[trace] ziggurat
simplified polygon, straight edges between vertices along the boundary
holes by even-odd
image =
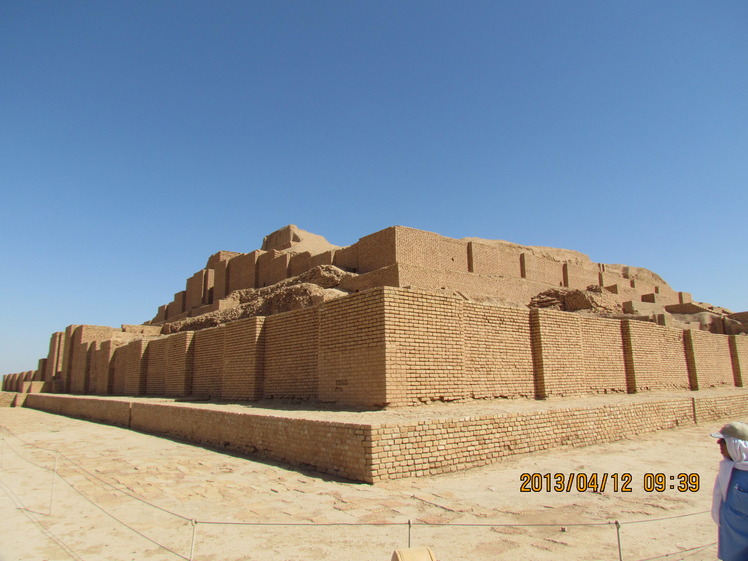
[[[4,376],[5,400],[43,410],[106,422],[278,460],[361,481],[434,474],[485,464],[512,454],[619,438],[643,432],[748,413],[743,378],[748,371],[748,316],[692,301],[690,294],[675,291],[656,274],[641,268],[594,263],[578,252],[475,239],[451,239],[433,233],[397,226],[376,232],[347,247],[332,246],[323,238],[289,225],[267,236],[261,249],[249,253],[217,252],[149,322],[117,328],[76,324],[51,336],[49,351],[36,370]],[[594,395],[605,396],[592,403],[578,399]]]

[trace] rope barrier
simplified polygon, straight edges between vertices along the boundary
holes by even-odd
[[[68,486],[90,504],[126,528],[162,549],[186,561],[193,561],[196,542],[196,530],[198,525],[278,527],[306,527],[310,526],[329,527],[353,527],[408,526],[408,546],[410,548],[413,526],[436,527],[452,526],[457,527],[576,527],[615,526],[617,531],[618,553],[619,561],[623,560],[620,528],[625,525],[658,522],[704,514],[710,512],[709,510],[663,517],[626,521],[607,521],[583,523],[530,523],[526,524],[506,523],[432,523],[409,519],[405,522],[341,522],[337,523],[311,522],[236,522],[193,519],[150,502],[99,477],[57,450],[44,448],[24,440],[5,427],[0,427],[0,431],[8,433],[22,443],[35,449],[55,454],[55,469],[30,461],[5,439],[2,440],[2,461],[5,461],[4,452],[5,446],[22,460],[38,468],[53,472],[52,488],[54,492],[54,480],[58,477]],[[95,502],[78,489],[59,472],[58,459],[61,458],[88,476],[87,481],[91,482],[90,478],[101,484],[127,496],[134,500],[189,523],[192,528],[191,534],[190,555],[186,557],[147,536],[118,518]],[[692,555],[717,544],[712,543],[637,561],[652,561],[690,553]],[[82,559],[60,541],[54,540],[76,560]],[[8,496],[16,503],[11,495],[12,491],[0,481],[0,485]],[[17,507],[29,516],[30,511],[24,507]],[[50,497],[49,513],[51,514],[52,502]],[[38,521],[32,520],[38,526]]]

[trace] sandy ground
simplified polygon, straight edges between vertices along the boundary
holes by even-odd
[[[193,559],[203,561],[258,559],[313,560],[349,558],[387,561],[395,549],[412,546],[430,546],[440,561],[479,560],[619,559],[616,520],[620,522],[622,560],[657,559],[715,560],[716,527],[710,517],[711,490],[719,457],[717,446],[708,433],[722,426],[722,422],[676,429],[585,448],[557,450],[514,458],[491,466],[436,477],[398,480],[372,486],[342,481],[122,429],[21,408],[1,408],[0,417],[0,560],[145,560]],[[565,484],[570,473],[608,475],[605,491],[544,491],[534,492],[520,493],[522,473],[565,474]],[[680,473],[698,474],[699,491],[670,489]],[[644,491],[646,473],[665,473],[667,488],[661,492]],[[630,473],[630,493],[621,490]],[[614,475],[618,475],[619,490],[614,489]]]

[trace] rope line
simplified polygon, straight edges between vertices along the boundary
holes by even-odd
[[[681,555],[685,553],[691,553],[687,557],[716,545],[718,542],[712,542],[712,543],[691,548],[680,551],[657,556],[639,560],[637,561],[651,561],[659,559],[664,559],[672,556]],[[685,557],[681,558],[684,559]]]
[[[237,522],[193,519],[152,503],[99,477],[57,450],[48,449],[23,440],[6,427],[0,426],[1,431],[9,434],[25,445],[46,452],[57,454],[67,462],[97,482],[144,504],[189,523],[194,527],[198,525],[235,526],[306,527],[310,526],[331,527],[423,526],[440,527],[450,526],[465,527],[584,527],[637,524],[665,521],[699,515],[711,512],[707,510],[663,517],[628,521],[607,521],[584,523],[545,523],[523,524],[495,523],[433,523],[418,521],[365,523],[361,522],[320,523],[314,522]],[[90,504],[129,530],[158,547],[186,561],[190,559],[149,537],[121,520],[88,497],[57,470],[57,475],[74,491]],[[8,496],[27,517],[76,561],[84,561],[79,556],[33,518],[20,500],[1,480],[0,485]],[[716,542],[637,561],[652,561],[680,556],[688,553],[687,557],[714,546]],[[52,469],[32,461],[22,454],[4,438],[9,449],[22,460],[43,470],[52,471]]]

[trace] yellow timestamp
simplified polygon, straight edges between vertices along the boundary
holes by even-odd
[[[627,472],[617,473],[588,473],[573,472],[569,473],[521,473],[519,492],[583,492],[590,491],[600,493],[607,491],[629,493],[633,491],[634,479],[633,475]],[[662,473],[644,473],[642,481],[642,489],[646,492],[664,492],[670,490],[681,492],[698,492],[700,487],[700,477],[698,473],[681,473],[673,475]]]
[[[681,492],[697,492],[700,488],[700,477],[698,473],[680,473],[676,475],[670,475],[662,473],[645,473],[643,477],[643,490],[646,492],[663,492],[669,490],[675,490]]]

